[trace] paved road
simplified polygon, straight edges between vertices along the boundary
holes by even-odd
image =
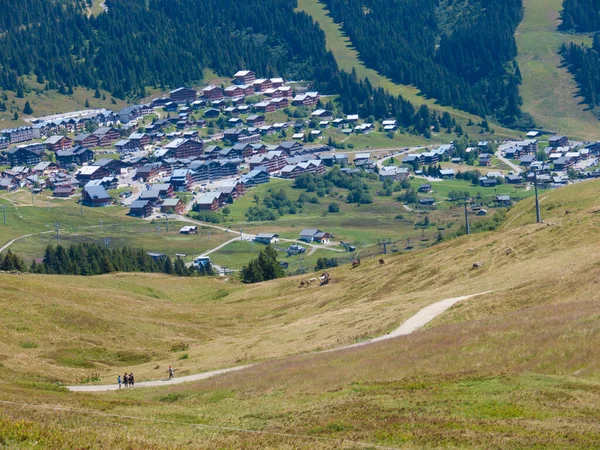
[[[491,291],[478,293],[454,298],[447,299],[437,302],[422,309],[392,332],[388,334],[363,342],[323,351],[316,353],[329,353],[363,346],[411,334],[421,328],[455,304],[462,301],[491,292]],[[140,382],[136,383],[135,387],[154,387],[165,386],[207,379],[220,375],[238,371],[254,366],[255,364],[248,365],[205,372],[198,374],[175,378],[170,380],[160,380]],[[66,386],[70,391],[77,392],[101,392],[114,390],[118,390],[118,385],[98,385]]]
[[[513,163],[509,160],[502,156],[502,155],[501,151],[497,151],[495,155],[499,160],[510,167],[514,171],[516,175],[518,175],[522,172],[521,168]]]
[[[383,166],[384,162],[392,158],[394,158],[419,150],[429,148],[427,147],[412,147],[407,150],[400,151],[399,153],[379,159],[376,164],[380,170]],[[372,149],[375,151],[385,151],[387,150],[392,151],[396,151],[396,152],[400,149],[396,148],[394,149]]]
[[[180,221],[213,228],[238,235],[239,237],[240,232],[235,230],[208,223],[203,222],[183,216],[170,214],[172,215],[168,215],[169,219],[172,219]],[[280,241],[293,243],[314,248],[315,250],[322,249],[341,253],[346,252],[342,249],[332,247],[338,244],[332,242],[325,244],[313,244],[291,239],[285,239],[281,238]],[[239,239],[233,239],[206,253],[204,255],[215,251]],[[255,235],[243,233],[244,238],[249,237],[253,239]],[[151,221],[152,217],[146,219]]]

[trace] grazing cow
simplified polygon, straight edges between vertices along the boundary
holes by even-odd
[[[301,284],[297,287],[301,288],[305,286],[305,281],[302,280],[300,283]]]
[[[360,266],[360,259],[354,259],[352,262],[352,268],[356,268],[356,267]]]
[[[379,263],[380,265],[384,265],[385,263],[384,259],[379,259]]]
[[[316,282],[316,278],[312,278],[308,281],[311,283]]]

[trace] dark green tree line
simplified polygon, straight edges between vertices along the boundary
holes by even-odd
[[[139,272],[162,273],[179,276],[191,276],[197,273],[195,269],[186,266],[184,262],[178,258],[174,261],[169,257],[155,260],[143,250],[126,247],[121,248],[109,249],[93,243],[84,243],[64,247],[60,245],[54,246],[50,245],[46,248],[43,259],[40,263],[32,262],[30,272],[44,274],[75,275],[89,276],[117,272]],[[211,268],[205,269],[201,273],[210,274]]]
[[[562,22],[559,28],[566,31],[574,30],[578,32],[587,32],[600,31],[600,0],[563,0],[563,9],[561,13]]]
[[[572,43],[568,46],[563,44],[560,51],[561,55],[566,63],[569,71],[572,73],[579,87],[581,96],[583,97],[586,104],[593,108],[600,106],[600,32],[594,36],[592,49],[590,48]]]

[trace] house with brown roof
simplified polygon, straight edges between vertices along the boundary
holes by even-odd
[[[254,72],[249,70],[239,70],[234,76],[234,83],[239,84],[247,85],[251,85],[255,80],[256,76]]]
[[[44,143],[44,144],[49,151],[55,152],[59,150],[63,150],[72,147],[73,142],[68,136],[55,135],[48,138]]]

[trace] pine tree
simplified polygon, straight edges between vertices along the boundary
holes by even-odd
[[[33,110],[29,102],[30,101],[26,101],[26,102],[24,106],[23,113],[29,115],[33,114]]]
[[[164,263],[164,270],[163,268],[164,273],[169,274],[173,274],[174,269],[173,267],[173,263],[170,257],[168,256],[167,256]]]

